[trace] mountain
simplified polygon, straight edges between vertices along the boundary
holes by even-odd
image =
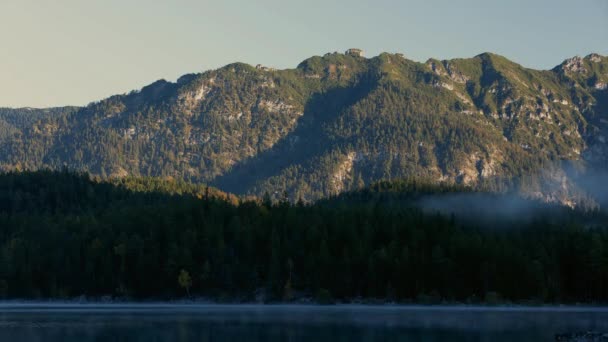
[[[407,59],[401,54],[384,54],[366,59],[358,49],[352,49],[344,53],[332,53],[307,59],[293,69],[281,70],[237,63],[215,70],[183,76],[174,83],[161,80],[128,94],[114,96],[81,108],[0,110],[0,168],[7,170],[69,167],[105,177],[146,176],[169,177],[207,183],[233,193],[261,195],[267,192],[274,197],[313,200],[355,189],[382,179],[418,178],[437,183],[455,183],[494,190],[514,187],[531,197],[573,206],[601,202],[604,191],[596,191],[608,168],[608,58],[596,54],[568,59],[552,70],[531,70],[498,55],[486,53],[467,59],[435,60],[419,63]]]

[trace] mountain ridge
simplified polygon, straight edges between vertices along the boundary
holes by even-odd
[[[286,191],[290,198],[312,200],[332,195],[383,179],[422,177],[442,182],[476,185],[490,183],[497,190],[515,185],[530,196],[573,206],[580,204],[585,192],[576,185],[563,163],[574,164],[577,170],[591,167],[606,170],[606,149],[608,59],[598,54],[570,58],[550,70],[528,69],[497,54],[483,53],[471,58],[444,60],[430,59],[423,63],[408,60],[401,54],[383,53],[370,59],[351,53],[331,53],[305,59],[294,69],[277,70],[260,65],[256,67],[243,63],[232,63],[218,69],[182,76],[175,82],[159,80],[141,89],[51,115],[43,115],[18,127],[10,123],[8,109],[0,110],[0,168],[5,170],[67,167],[103,176],[123,177],[127,175],[166,176],[207,183],[234,193],[281,196]]]

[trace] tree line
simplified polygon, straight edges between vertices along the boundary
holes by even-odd
[[[357,298],[419,303],[460,302],[608,302],[608,220],[601,213],[560,212],[558,221],[540,216],[526,223],[497,222],[493,225],[462,221],[453,215],[425,210],[415,205],[416,198],[424,194],[441,194],[466,191],[462,188],[426,184],[414,181],[389,182],[315,203],[272,201],[268,195],[261,199],[236,197],[206,186],[153,178],[127,178],[119,180],[95,180],[88,175],[64,171],[6,172],[0,175],[0,295],[4,298],[69,298],[82,295],[98,297],[107,295],[133,299],[164,299],[191,296],[228,300],[288,301],[303,298],[316,298],[321,301],[349,301]]]

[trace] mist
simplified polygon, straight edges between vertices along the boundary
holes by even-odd
[[[570,175],[577,185],[591,196],[594,200],[598,202],[602,210],[605,211],[608,209],[608,171],[605,170],[589,169],[584,172],[571,171]]]
[[[391,305],[387,306],[352,305],[319,306],[301,305],[203,305],[131,304],[109,305],[85,304],[67,305],[45,304],[18,304],[0,305],[3,312],[3,319],[0,323],[0,341],[97,341],[104,340],[145,341],[174,341],[209,340],[209,336],[218,341],[317,341],[321,342],[340,341],[418,341],[431,342],[441,341],[464,342],[471,341],[520,342],[553,341],[556,334],[574,331],[608,330],[608,312],[601,308],[569,307],[496,307],[440,306],[428,307]]]
[[[549,219],[553,220],[560,216],[559,213],[566,212],[567,208],[557,205],[544,203],[539,201],[526,199],[513,193],[503,194],[479,193],[454,193],[448,194],[429,195],[421,198],[416,204],[428,213],[437,212],[446,215],[453,215],[460,222],[497,226],[506,225],[512,223],[525,224],[540,219]]]

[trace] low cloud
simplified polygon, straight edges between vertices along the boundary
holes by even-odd
[[[463,221],[486,225],[507,225],[510,223],[528,223],[541,218],[549,220],[553,220],[557,219],[558,213],[567,209],[559,206],[526,199],[514,194],[467,193],[450,194],[430,195],[421,198],[416,204],[427,212],[438,212],[445,215],[454,215],[459,221]]]
[[[601,209],[605,211],[608,210],[608,172],[606,169],[592,168],[587,168],[583,170],[571,167],[566,169],[568,176],[574,183],[591,197],[599,204]]]

